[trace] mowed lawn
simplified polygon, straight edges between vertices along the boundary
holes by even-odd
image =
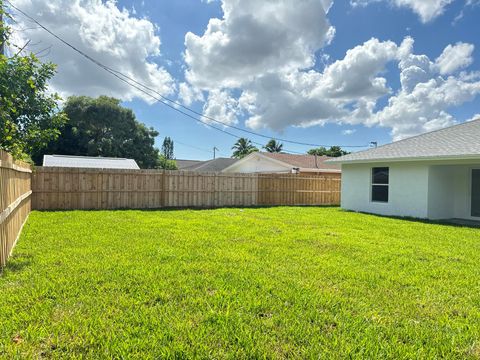
[[[281,208],[160,211],[33,212],[9,263],[0,279],[0,358],[103,358],[146,359],[179,358],[375,358],[388,359],[451,358],[480,358],[480,229],[425,223],[344,212],[336,208]]]

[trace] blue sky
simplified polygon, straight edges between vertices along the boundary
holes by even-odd
[[[480,5],[479,1],[449,0],[422,0],[374,0],[340,1],[319,0],[293,1],[279,1],[268,7],[262,2],[230,0],[218,1],[183,0],[179,1],[158,0],[105,2],[99,0],[47,1],[16,0],[16,4],[80,48],[113,68],[122,70],[142,82],[156,87],[159,92],[215,119],[270,136],[310,143],[330,145],[366,145],[372,141],[383,143],[464,121],[480,113],[480,46],[479,34]],[[161,104],[154,104],[104,75],[96,74],[89,64],[37,29],[27,35],[53,47],[47,58],[58,64],[58,75],[53,87],[63,95],[80,94],[96,96],[102,93],[121,98],[125,105],[133,109],[138,119],[159,131],[158,146],[165,135],[174,138],[176,158],[209,159],[214,146],[220,149],[220,156],[230,156],[234,138],[200,124]],[[56,24],[51,15],[63,8],[66,13],[65,24]],[[284,143],[286,150],[305,152],[309,147]],[[187,99],[180,90],[181,86],[200,97]],[[218,18],[217,31],[206,32],[208,24]],[[248,134],[253,141],[265,143],[265,139]],[[219,45],[219,33],[230,43]],[[241,35],[254,42],[256,47],[246,44]],[[152,64],[148,70],[141,70],[142,62]],[[186,44],[186,36],[189,32],[195,35]],[[236,130],[226,129],[240,136],[246,135]],[[277,21],[268,22],[273,13]]]

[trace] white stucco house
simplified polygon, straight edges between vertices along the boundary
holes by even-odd
[[[328,161],[342,166],[342,184],[341,205],[343,209],[392,216],[400,216],[422,218],[435,220],[444,219],[455,219],[480,220],[480,119],[413,137],[376,148],[351,154]]]
[[[299,155],[283,153],[254,152],[239,160],[222,170],[222,172],[237,173],[293,173],[322,175],[323,174],[336,174],[340,177],[340,165],[336,164],[330,164],[326,162],[330,157],[325,156]]]

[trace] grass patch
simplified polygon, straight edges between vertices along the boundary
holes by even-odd
[[[336,208],[284,208],[158,211],[33,212],[0,282],[0,357],[43,358],[308,358],[480,358],[480,230],[343,212]]]

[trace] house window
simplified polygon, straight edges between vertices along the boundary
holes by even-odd
[[[372,183],[371,198],[372,202],[388,202],[389,198],[389,167],[373,167],[372,170]]]

